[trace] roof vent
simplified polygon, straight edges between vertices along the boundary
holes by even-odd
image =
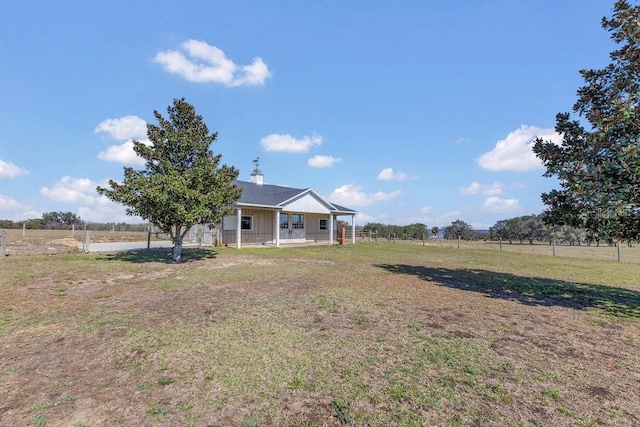
[[[250,182],[260,185],[264,185],[264,176],[260,170],[259,167],[259,161],[260,161],[259,157],[252,161],[254,162],[255,167],[253,171],[250,176]]]

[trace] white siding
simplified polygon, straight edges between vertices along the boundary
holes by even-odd
[[[285,206],[283,206],[283,211],[297,212],[310,213],[316,213],[329,214],[330,211],[328,207],[322,203],[317,199],[310,194],[307,194],[302,197],[293,201]]]
[[[236,230],[237,228],[237,215],[230,215],[232,216],[227,216],[223,218],[223,230]]]
[[[322,214],[309,214],[305,216],[305,226],[307,231],[306,236],[307,240],[312,240],[317,242],[322,241],[329,241],[329,216]],[[320,230],[319,226],[320,224],[320,219],[323,219],[327,221],[327,230]]]

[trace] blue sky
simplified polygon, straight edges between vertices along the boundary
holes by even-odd
[[[145,122],[155,123],[154,109],[164,114],[174,98],[185,97],[219,138],[210,148],[240,170],[240,179],[248,180],[257,156],[267,183],[313,189],[329,200],[360,211],[356,223],[377,222],[402,225],[416,222],[445,227],[458,218],[484,230],[499,220],[543,211],[540,194],[556,186],[555,179],[542,177],[543,169],[529,148],[536,135],[554,139],[555,114],[570,110],[582,81],[578,69],[604,67],[614,46],[600,24],[601,17],[611,15],[613,0],[550,0],[292,1],[57,1],[3,0],[0,9],[0,219],[39,218],[44,211],[71,211],[92,222],[138,221],[124,215],[124,208],[97,196],[94,189],[110,178],[121,180],[124,165],[140,167],[130,149],[131,139],[145,140]]]

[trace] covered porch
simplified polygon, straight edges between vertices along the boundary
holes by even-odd
[[[250,246],[262,245],[276,247],[304,244],[333,244],[339,242],[339,227],[340,221],[345,221],[347,240],[355,244],[355,220],[356,212],[348,210],[344,211],[335,210],[327,213],[319,213],[288,210],[281,208],[266,208],[244,207],[238,206],[234,215],[225,217],[220,225],[221,243],[228,246],[234,246],[240,249],[243,245]]]

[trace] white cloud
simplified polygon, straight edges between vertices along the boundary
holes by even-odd
[[[16,200],[8,196],[6,196],[0,195],[0,207],[4,210],[14,210],[20,208],[21,206]]]
[[[30,173],[25,169],[14,164],[10,162],[6,162],[0,159],[0,180],[7,178],[12,178],[23,175]]]
[[[147,137],[147,123],[142,119],[136,116],[127,116],[119,118],[103,120],[94,130],[94,134],[105,133],[112,138],[119,141],[124,141],[122,144],[109,146],[106,150],[99,152],[98,157],[100,160],[112,161],[128,165],[144,165],[145,160],[138,156],[133,149],[133,140],[137,140],[147,145],[151,144]]]
[[[78,214],[84,221],[108,223],[109,222],[120,222],[137,223],[142,222],[142,218],[127,216],[124,206],[115,203],[104,196],[100,196],[96,191],[97,185],[108,187],[107,179],[99,183],[86,178],[74,178],[66,176],[57,181],[51,188],[42,188],[40,192],[44,196],[56,202],[66,203],[79,205],[77,209]]]
[[[372,194],[371,199],[373,203],[378,202],[387,201],[397,197],[403,193],[399,190],[394,191],[389,193],[380,191]]]
[[[430,206],[425,206],[419,209],[420,213],[429,213],[432,209],[432,207]]]
[[[379,221],[375,217],[359,212],[356,215],[356,224],[359,225],[364,225],[368,223],[378,222]]]
[[[89,222],[108,223],[112,222],[141,223],[145,220],[136,216],[130,216],[126,215],[126,211],[124,206],[115,203],[105,197],[102,196],[97,198],[90,206],[82,206],[78,208],[78,214],[83,220]]]
[[[265,80],[272,75],[267,66],[260,57],[256,57],[252,64],[243,66],[241,67],[243,72],[240,76],[235,79],[232,86],[251,85],[264,85]]]
[[[28,219],[37,218],[41,217],[41,213],[26,205],[20,203],[11,197],[0,195],[0,218],[15,221],[20,221]]]
[[[522,125],[521,127],[508,134],[506,138],[497,142],[493,150],[482,155],[477,160],[478,164],[485,169],[495,171],[524,171],[542,168],[542,163],[535,155],[532,150],[534,140],[538,137],[559,144],[563,138],[552,129],[546,129],[533,126]]]
[[[387,201],[399,196],[402,191],[396,191],[388,193],[382,191],[370,194],[368,194],[362,191],[360,186],[352,184],[347,184],[335,189],[328,198],[330,201],[347,206],[367,206],[374,203]]]
[[[127,165],[144,165],[145,161],[142,157],[138,156],[134,150],[133,140],[129,140],[119,145],[114,145],[110,146],[105,150],[98,153],[98,158],[102,160],[117,162]],[[147,142],[146,140],[141,142]]]
[[[482,208],[484,211],[491,212],[498,212],[503,213],[512,212],[516,212],[521,210],[518,199],[502,199],[498,197],[488,197],[485,201]]]
[[[265,80],[272,75],[267,66],[260,57],[256,57],[251,64],[242,66],[236,65],[232,60],[228,59],[222,50],[203,41],[190,39],[181,44],[181,48],[190,57],[189,59],[181,52],[173,50],[160,52],[155,56],[154,61],[162,65],[165,70],[171,73],[179,75],[191,82],[208,82],[221,83],[231,87],[246,85],[264,85]]]
[[[502,186],[499,182],[495,182],[490,185],[483,185],[478,182],[472,182],[469,187],[459,189],[459,193],[463,195],[474,195],[478,194],[490,196],[495,196],[501,194],[503,190]]]
[[[400,171],[396,172],[394,172],[392,168],[384,168],[378,175],[377,179],[380,180],[388,181],[392,180],[399,181],[403,181],[407,179],[408,175]]]
[[[427,223],[432,222],[434,226],[445,227],[449,225],[453,222],[460,219],[461,215],[461,211],[455,210],[453,211],[447,212],[434,217],[432,221],[427,221]]]
[[[136,116],[130,116],[132,115],[114,119],[107,119],[102,122],[95,128],[94,133],[97,134],[103,132],[109,134],[113,139],[122,141],[130,139],[146,139],[147,135],[147,125],[146,121]]]
[[[98,184],[89,179],[85,178],[76,179],[69,176],[65,176],[50,188],[43,187],[40,191],[41,194],[49,199],[57,202],[70,203],[89,204],[93,203],[97,200],[98,195],[95,189]]]
[[[331,167],[336,163],[343,161],[341,158],[337,158],[330,156],[316,155],[308,160],[308,165],[315,168],[327,168]]]
[[[305,135],[302,139],[297,139],[287,134],[271,134],[261,139],[261,145],[266,151],[289,152],[306,152],[315,146],[320,146],[324,142],[322,137],[315,134],[310,137]]]

